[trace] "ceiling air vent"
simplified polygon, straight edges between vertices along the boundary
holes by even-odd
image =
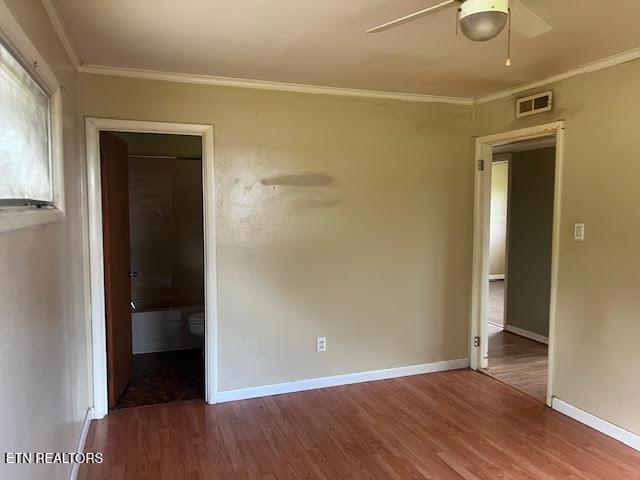
[[[552,91],[547,91],[516,99],[516,117],[518,118],[531,115],[549,111],[552,110],[553,100],[553,96]]]

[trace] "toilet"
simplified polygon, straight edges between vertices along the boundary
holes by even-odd
[[[191,333],[196,335],[202,339],[204,339],[205,331],[205,312],[200,312],[192,314],[188,317],[189,330]]]

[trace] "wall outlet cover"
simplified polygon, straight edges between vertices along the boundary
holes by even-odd
[[[319,352],[325,352],[327,347],[327,342],[326,337],[317,337],[316,346],[316,351]]]

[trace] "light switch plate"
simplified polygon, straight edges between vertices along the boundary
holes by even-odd
[[[578,241],[584,241],[585,237],[585,225],[582,223],[576,223],[574,227],[574,239]]]

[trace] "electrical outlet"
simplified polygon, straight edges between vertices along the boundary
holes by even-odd
[[[581,223],[579,223],[574,225],[574,239],[578,241],[584,241],[585,239],[585,225]]]
[[[316,351],[319,352],[325,352],[327,347],[327,342],[326,337],[317,337],[316,346]]]

